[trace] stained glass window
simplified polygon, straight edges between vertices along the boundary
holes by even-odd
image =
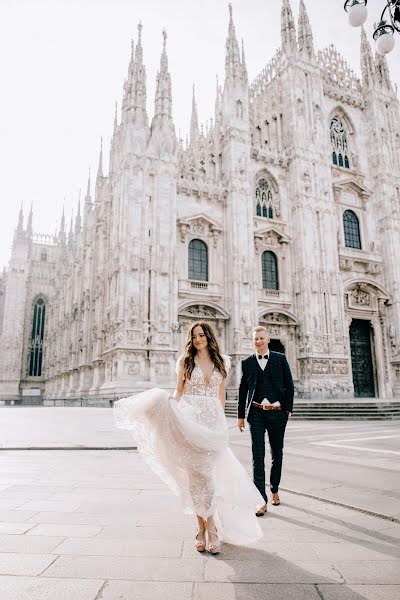
[[[35,303],[34,308],[30,343],[29,360],[29,365],[28,372],[29,376],[36,376],[38,377],[42,375],[43,347],[44,338],[45,316],[45,303],[43,298],[38,298]]]
[[[350,168],[349,154],[346,131],[342,122],[338,117],[334,117],[331,121],[330,130],[330,136],[332,148],[332,160],[333,164],[341,167]]]
[[[263,178],[258,180],[255,193],[256,201],[256,215],[261,216],[265,218],[273,218],[273,205],[272,207],[273,200],[271,188],[269,182]]]

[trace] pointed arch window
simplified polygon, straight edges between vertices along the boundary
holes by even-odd
[[[273,199],[272,194],[271,187],[269,183],[265,178],[260,178],[257,183],[255,195],[256,203],[256,215],[261,217],[268,218],[273,218],[274,214],[273,207]]]
[[[262,276],[263,288],[266,289],[279,290],[278,262],[275,254],[271,251],[265,251],[262,255]]]
[[[46,307],[44,299],[40,297],[36,301],[34,305],[32,325],[29,355],[29,362],[28,375],[34,377],[40,377],[42,374],[43,352],[44,337],[45,319]]]
[[[343,215],[343,224],[344,230],[345,246],[350,248],[361,249],[361,238],[360,233],[359,220],[356,214],[351,210],[346,210]]]
[[[347,134],[342,121],[336,116],[331,120],[330,129],[330,137],[332,148],[332,162],[334,165],[346,168],[350,168],[349,154],[347,138]]]
[[[208,249],[206,244],[201,239],[194,239],[189,243],[188,254],[188,275],[189,279],[200,281],[208,281]]]

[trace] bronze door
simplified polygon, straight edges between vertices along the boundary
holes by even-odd
[[[272,351],[279,352],[285,354],[285,348],[279,339],[270,339],[269,345],[269,349]]]
[[[352,367],[354,390],[356,397],[375,397],[375,389],[371,343],[371,338],[370,321],[354,319],[350,326],[350,340]]]

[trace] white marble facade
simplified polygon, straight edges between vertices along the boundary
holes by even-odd
[[[319,52],[314,48],[312,30],[302,1],[296,28],[289,0],[282,0],[282,46],[253,83],[249,83],[243,48],[239,50],[231,9],[226,47],[225,81],[216,89],[215,114],[207,129],[199,128],[195,98],[193,102],[190,139],[186,145],[177,139],[171,114],[172,96],[165,33],[151,123],[146,113],[146,77],[140,33],[130,59],[120,118],[115,117],[108,175],[103,174],[101,151],[94,193],[89,183],[81,212],[67,233],[64,217],[57,237],[34,234],[31,214],[26,225],[22,213],[16,230],[9,267],[0,280],[0,329],[1,333],[0,396],[11,398],[41,393],[46,398],[99,397],[156,386],[173,387],[176,356],[183,345],[187,325],[199,317],[214,323],[224,352],[231,354],[234,365],[251,351],[251,329],[256,323],[267,324],[276,348],[284,349],[292,367],[298,398],[342,398],[368,394],[388,398],[400,395],[400,136],[399,105],[384,57],[374,56],[364,32],[361,41],[361,80],[357,77],[333,46]],[[208,255],[208,274],[198,280],[189,271],[189,243],[201,239]],[[272,281],[261,271],[264,254],[278,266]],[[44,321],[43,341],[37,323],[39,307]],[[371,380],[360,390],[360,370]],[[345,220],[350,214],[350,230],[345,231]],[[229,387],[233,391],[236,379],[232,376]],[[42,350],[42,364],[36,365]]]

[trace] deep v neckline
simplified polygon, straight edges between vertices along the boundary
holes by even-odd
[[[210,386],[212,377],[215,369],[215,365],[213,365],[213,367],[210,373],[210,377],[208,383],[207,382],[206,378],[202,369],[198,364],[198,363],[195,362],[195,366],[199,369],[202,375],[203,380],[205,388],[207,388]]]

